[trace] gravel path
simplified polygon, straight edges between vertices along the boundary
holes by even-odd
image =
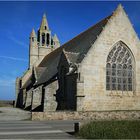
[[[9,107],[0,107],[0,121],[15,120],[29,120],[31,116],[31,113],[27,111],[22,110],[17,108]]]

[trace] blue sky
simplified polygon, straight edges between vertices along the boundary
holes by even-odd
[[[88,28],[105,17],[111,14],[116,8],[119,3],[123,5],[139,37],[140,35],[140,2],[108,2],[69,2],[0,2],[0,44],[1,42],[0,49],[1,47],[0,56],[0,100],[13,99],[15,98],[15,80],[17,76],[21,76],[28,67],[28,63],[29,35],[33,27],[37,31],[40,25],[43,13],[46,13],[50,29],[52,30],[52,34],[56,33],[62,44],[66,42],[72,38]]]

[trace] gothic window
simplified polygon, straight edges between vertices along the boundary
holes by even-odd
[[[32,37],[32,42],[34,42],[34,37]]]
[[[49,45],[50,43],[50,36],[48,32],[47,35],[47,40],[46,44]]]
[[[133,63],[134,61],[131,53],[128,49],[126,45],[122,42],[118,42],[109,53],[108,58],[107,56],[106,67],[106,90],[110,90],[127,91],[133,91],[134,79],[134,68]]]
[[[40,31],[38,31],[38,36],[37,39],[39,43],[40,41]]]
[[[54,43],[52,39],[51,40],[51,45],[55,44]]]
[[[46,44],[45,43],[45,33],[42,33],[42,45]]]

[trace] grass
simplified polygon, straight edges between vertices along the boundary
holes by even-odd
[[[123,120],[121,121],[94,121],[89,123],[85,125],[83,125],[78,134],[79,137],[89,139],[140,139],[140,121],[131,121]]]

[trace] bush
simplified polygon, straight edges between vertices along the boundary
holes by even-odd
[[[77,135],[83,138],[92,139],[140,139],[140,121],[94,121],[82,126],[82,127]]]

